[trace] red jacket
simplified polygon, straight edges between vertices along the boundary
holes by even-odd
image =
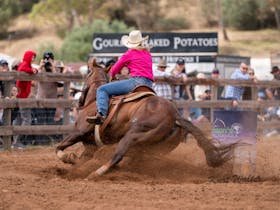
[[[36,56],[36,53],[30,50],[31,51],[26,51],[24,54],[22,62],[20,63],[18,67],[18,71],[20,71],[28,73],[33,74],[33,69],[31,65],[32,60],[33,56]],[[28,98],[31,91],[31,81],[16,81],[16,87],[18,87],[19,92],[17,96],[19,98]]]

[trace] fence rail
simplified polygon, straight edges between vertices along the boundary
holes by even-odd
[[[17,80],[34,81],[64,82],[64,99],[4,99],[0,100],[0,108],[5,108],[4,125],[0,127],[0,136],[3,136],[7,148],[11,147],[11,136],[19,134],[34,135],[39,135],[46,134],[44,135],[59,134],[68,134],[75,131],[74,126],[69,123],[69,110],[77,105],[76,101],[69,99],[70,82],[81,82],[86,78],[80,74],[41,73],[33,75],[21,72],[0,72],[0,80],[5,81],[6,87],[5,95],[10,92],[13,82]],[[210,79],[212,78],[203,79],[190,78],[187,82],[168,78],[158,77],[154,79],[158,82],[166,82],[172,85],[172,86],[180,84],[187,85],[191,84],[208,85],[212,85],[213,99],[206,101],[174,101],[177,107],[195,107],[212,108],[210,109],[229,107],[231,106],[231,101],[217,100],[217,86],[233,85],[251,87],[253,95],[253,100],[240,101],[238,107],[258,111],[270,106],[280,106],[280,101],[269,101],[259,102],[255,100],[257,97],[257,87],[280,87],[280,83],[273,81],[262,81],[256,82],[240,80],[220,79]],[[63,125],[49,125],[13,126],[11,124],[11,109],[16,108],[16,107],[25,108],[46,108],[59,107],[64,109],[64,116]],[[263,128],[280,127],[280,122],[258,122],[258,127]]]

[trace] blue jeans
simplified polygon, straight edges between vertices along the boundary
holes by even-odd
[[[107,116],[108,113],[109,99],[112,96],[114,96],[126,94],[130,92],[136,87],[142,85],[146,85],[150,87],[152,87],[153,82],[149,79],[144,77],[132,77],[132,78],[125,80],[117,81],[105,84],[98,87],[97,92],[96,100],[97,110],[103,114],[103,116]]]

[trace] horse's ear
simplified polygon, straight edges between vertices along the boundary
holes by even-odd
[[[97,66],[97,62],[95,57],[90,57],[88,61],[88,65],[89,69],[93,70],[92,69],[93,67]]]
[[[96,58],[93,58],[92,65],[93,67],[98,66]]]

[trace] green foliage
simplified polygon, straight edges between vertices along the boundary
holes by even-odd
[[[108,21],[100,20],[95,20],[92,24],[86,25],[82,27],[74,29],[74,30],[67,35],[60,50],[61,59],[65,61],[74,61],[72,62],[81,61],[86,61],[87,57],[87,56],[91,51],[92,53],[92,44],[93,34],[96,33],[126,33],[133,29],[128,27],[122,22],[118,21],[114,21],[110,23]]]
[[[80,1],[72,0],[58,0],[60,1],[54,0],[46,0],[44,1],[40,1],[36,4],[33,7],[30,16],[32,18],[38,18],[42,17],[43,18],[47,17],[52,19],[56,19],[59,14],[63,13],[64,15],[71,14],[71,10],[75,9],[75,11],[79,14],[85,14],[87,10],[89,0],[78,0]]]
[[[268,28],[275,27],[277,24],[276,19],[276,15],[277,13],[280,18],[280,0],[265,1],[261,0],[257,0],[259,7],[259,13],[260,27],[263,28]]]
[[[164,18],[160,18],[156,23],[156,28],[154,29],[161,31],[169,31],[181,29],[183,28],[186,29],[190,28],[190,27],[189,23],[188,23],[186,18],[170,18],[166,19]]]
[[[27,13],[30,12],[34,4],[38,3],[40,1],[38,0],[23,0],[19,1],[19,3],[21,8],[21,12],[23,13]]]
[[[23,13],[30,11],[31,8],[33,4],[37,2],[39,0],[24,0],[20,1],[8,0],[1,0],[0,3],[0,24],[0,39],[1,37],[5,37],[7,36],[6,33],[8,28],[12,23],[14,19],[14,18]]]
[[[217,12],[216,12],[218,8],[217,7],[217,0],[213,1],[205,0],[201,0],[201,5],[202,15],[204,18],[206,22],[207,26],[217,26],[218,24],[218,16]]]
[[[258,14],[259,5],[258,4],[255,0],[234,0],[236,1],[228,0],[224,0],[223,3],[224,13],[224,17],[227,24],[229,26],[242,30],[253,30],[258,29],[259,25]]]
[[[10,0],[1,0],[0,3],[0,20],[1,24],[0,25],[0,29],[1,31],[5,31],[11,22],[12,18],[16,16],[21,10],[20,5],[18,1]]]
[[[47,0],[43,1],[41,0],[35,5],[33,7],[29,17],[37,23],[42,23],[47,24],[51,23],[55,25],[55,26],[59,31],[59,35],[62,36],[67,32],[65,31],[71,31],[74,27],[78,27],[81,25],[80,21],[89,14],[89,5],[92,0],[58,0],[60,1],[54,0]],[[94,0],[97,1],[99,0]]]

